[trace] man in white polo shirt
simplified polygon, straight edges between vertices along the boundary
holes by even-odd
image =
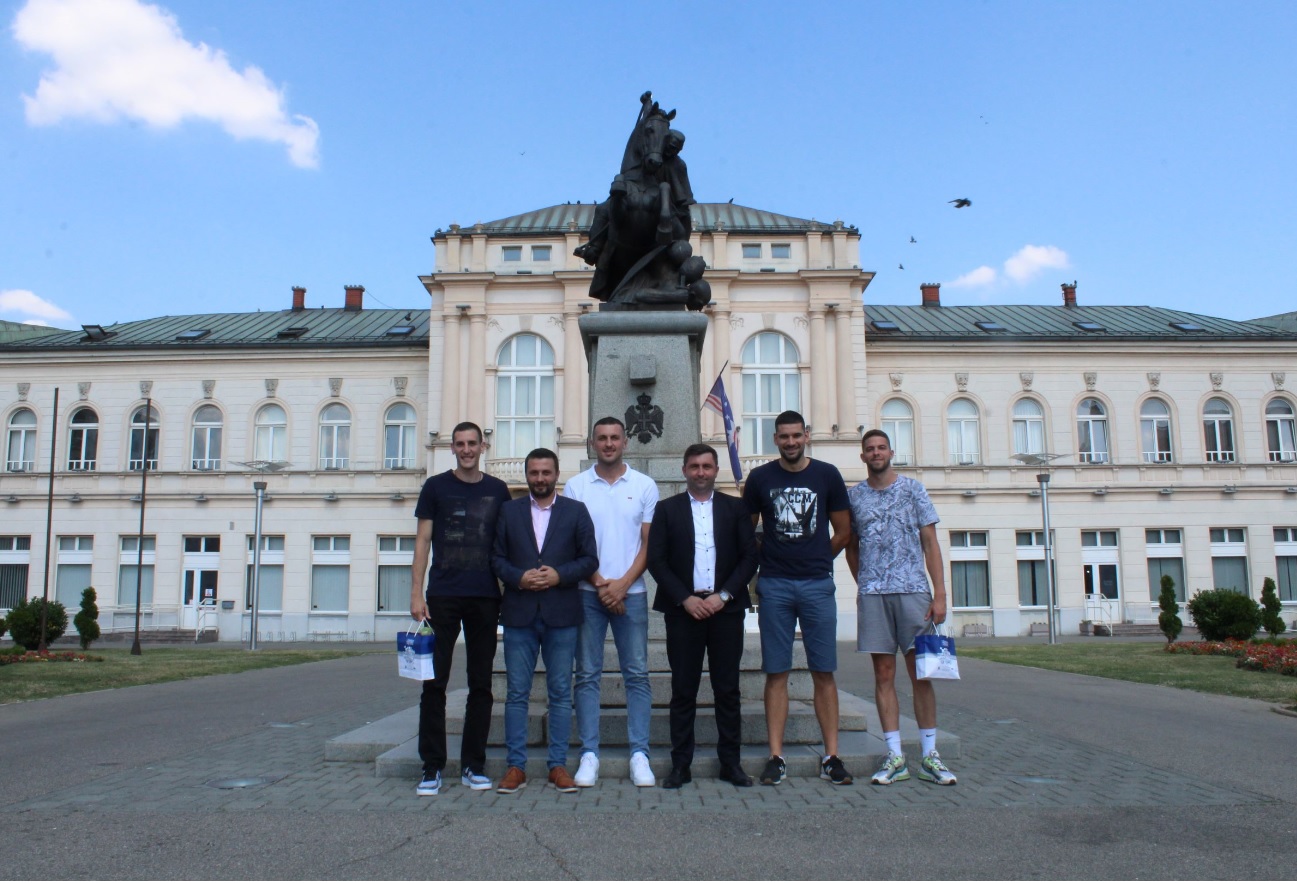
[[[659,494],[655,481],[622,462],[628,441],[624,424],[616,417],[605,417],[594,423],[592,443],[596,464],[569,480],[563,495],[584,503],[594,521],[600,566],[591,579],[580,583],[584,615],[578,639],[574,701],[581,747],[581,760],[575,780],[579,787],[591,787],[597,782],[599,766],[600,693],[606,635],[611,625],[625,690],[631,779],[637,786],[652,787],[657,783],[649,763],[648,750],[651,692],[648,676],[647,597],[643,575],[646,569],[648,534]]]

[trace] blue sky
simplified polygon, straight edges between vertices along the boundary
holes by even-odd
[[[1060,302],[1059,283],[1076,279],[1081,304],[1153,304],[1242,320],[1297,309],[1291,265],[1297,229],[1297,3],[772,3],[588,4],[169,0],[153,7],[134,0],[0,0],[0,318],[70,327],[184,313],[287,308],[292,285],[306,285],[308,306],[341,306],[344,284],[365,284],[367,306],[424,307],[428,297],[416,277],[432,269],[434,230],[605,195],[643,90],[676,109],[696,197],[859,226],[862,266],[878,273],[864,296],[867,303],[918,303],[920,282],[940,281],[944,304]],[[958,211],[947,203],[958,196],[974,203]]]

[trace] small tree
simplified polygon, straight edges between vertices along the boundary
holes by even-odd
[[[0,617],[0,637],[4,636],[7,630],[7,621],[5,617]]]
[[[1168,574],[1163,574],[1160,583],[1159,607],[1161,611],[1158,618],[1159,628],[1166,637],[1169,644],[1174,642],[1183,629],[1183,623],[1178,614],[1180,608],[1177,602],[1174,579]]]
[[[1272,577],[1265,577],[1261,595],[1262,617],[1262,626],[1271,637],[1275,637],[1284,632],[1286,628],[1281,616],[1282,607],[1277,595],[1276,583]]]
[[[46,646],[63,635],[68,625],[68,617],[64,605],[56,601],[46,602],[41,598],[33,598],[22,600],[12,608],[8,617],[8,625],[15,643],[23,645],[28,651],[38,650],[41,644],[40,631],[42,605],[46,605],[46,619],[45,640]]]
[[[1208,641],[1221,641],[1229,639],[1244,641],[1251,639],[1261,627],[1262,613],[1260,606],[1247,596],[1226,587],[1200,592],[1189,601],[1187,606],[1201,637]]]
[[[101,632],[98,620],[99,611],[96,602],[96,593],[94,587],[87,587],[82,594],[80,610],[74,618],[74,625],[78,633],[82,651],[88,650],[92,642],[100,637]]]

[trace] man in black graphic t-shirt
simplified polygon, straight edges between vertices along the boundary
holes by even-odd
[[[421,622],[426,619],[434,629],[434,680],[424,682],[420,703],[418,746],[425,771],[415,792],[422,796],[437,795],[441,786],[441,773],[447,762],[445,703],[453,651],[462,626],[465,640],[467,681],[469,688],[461,747],[461,783],[472,790],[488,790],[492,784],[485,774],[485,750],[492,708],[491,671],[495,654],[501,590],[489,564],[500,505],[511,498],[504,481],[480,472],[480,459],[486,447],[480,428],[474,423],[461,423],[452,431],[452,446],[457,468],[427,479],[421,491],[415,514],[418,521],[411,585],[411,616]]]

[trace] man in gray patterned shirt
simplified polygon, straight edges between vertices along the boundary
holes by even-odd
[[[894,471],[890,441],[884,431],[874,428],[863,435],[861,458],[868,470],[868,478],[848,491],[853,536],[846,548],[847,561],[858,580],[858,651],[870,653],[874,669],[876,705],[890,754],[870,782],[885,786],[910,778],[899,732],[899,702],[895,686],[897,650],[903,652],[913,688],[915,718],[919,727],[922,758],[917,777],[939,785],[955,785],[956,779],[936,752],[936,698],[932,682],[916,677],[914,639],[921,631],[946,619],[946,593],[942,560],[935,527],[939,519],[922,483]]]

